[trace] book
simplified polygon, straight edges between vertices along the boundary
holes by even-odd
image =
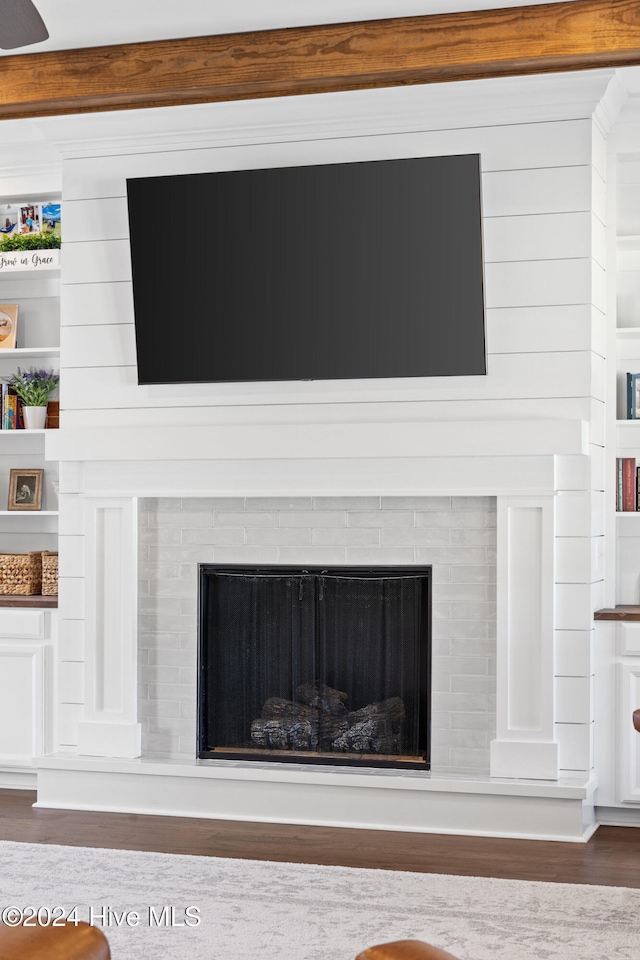
[[[18,398],[14,392],[5,384],[2,391],[2,430],[14,430],[18,428],[17,414]]]
[[[622,466],[622,458],[616,458],[616,512],[622,512],[623,496]]]
[[[637,483],[636,472],[636,462],[635,458],[626,457],[622,459],[622,482],[623,488],[622,507],[622,511],[629,512],[636,510],[636,487]]]
[[[636,510],[640,512],[640,467],[637,467],[636,472]]]

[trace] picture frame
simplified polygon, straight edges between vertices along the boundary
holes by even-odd
[[[0,350],[5,349],[15,349],[16,345],[17,319],[18,317],[18,304],[0,304]]]
[[[40,511],[42,506],[43,469],[25,468],[12,468],[10,472],[8,498],[8,510],[25,511]]]
[[[627,419],[640,419],[640,374],[636,374],[627,372]]]

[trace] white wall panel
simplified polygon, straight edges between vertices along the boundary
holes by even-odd
[[[444,400],[449,399],[465,400],[552,397],[588,397],[591,392],[591,355],[586,352],[500,355],[489,356],[488,377],[466,378],[435,378],[425,381],[389,381],[377,389],[372,389],[367,381],[338,381],[259,384],[187,384],[138,386],[137,369],[133,366],[99,367],[100,359],[92,350],[89,356],[74,356],[73,362],[81,366],[64,369],[64,409],[115,409],[144,406],[189,406],[211,403],[268,403],[361,401],[416,399]]]
[[[102,326],[95,325],[66,327],[61,331],[61,341],[65,366],[65,384],[67,369],[73,367],[89,367],[94,365],[102,367],[123,367],[135,365],[136,357],[135,330],[132,324],[121,323]]]
[[[555,670],[556,676],[586,677],[593,675],[594,633],[596,632],[592,629],[584,631],[573,631],[555,630]]]
[[[63,286],[62,297],[63,308],[62,315],[63,338],[65,327],[116,324],[134,324],[134,316],[132,282],[127,281],[101,283],[98,289],[94,283],[80,283]],[[66,348],[63,353],[66,362]]]
[[[577,724],[556,723],[555,728],[555,736],[558,743],[559,757],[559,765],[562,770],[590,770],[593,765],[593,723]]]
[[[58,691],[61,703],[76,704],[82,704],[84,701],[84,664],[80,662],[68,662],[64,661],[59,664]]]
[[[591,254],[602,269],[606,269],[606,228],[600,219],[593,214],[590,217],[591,239]]]
[[[64,209],[64,235],[65,243],[84,241],[95,241],[128,238],[129,230],[127,201],[125,197],[116,197],[91,200],[73,201],[65,200]]]
[[[593,719],[593,677],[582,678],[570,677],[556,677],[555,681],[556,697],[556,722],[565,723],[590,724]]]
[[[556,551],[556,583],[568,583],[583,584],[591,582],[591,561],[590,538],[562,538],[558,537],[555,541]]]
[[[603,224],[607,224],[606,201],[606,183],[604,178],[597,170],[593,169],[593,175],[591,179],[591,208],[594,213]]]
[[[591,265],[592,287],[592,297],[591,302],[604,314],[607,308],[606,289],[606,274],[604,268],[596,260],[592,260]]]
[[[485,263],[512,261],[531,261],[589,257],[592,251],[591,236],[591,214],[578,212],[485,218],[483,225]]]
[[[63,535],[59,537],[58,553],[59,551],[59,566],[64,572],[65,576],[71,578],[84,576],[84,537],[79,535],[73,536]]]
[[[71,243],[65,245],[65,265],[64,284],[83,283],[94,283],[98,284],[117,281],[131,281],[131,260],[128,240],[112,240]]]
[[[591,263],[588,259],[490,263],[485,265],[485,300],[487,308],[496,307],[520,307],[546,305],[579,304],[591,303]]]
[[[591,583],[573,582],[564,582],[558,583],[556,579],[555,600],[555,625],[558,630],[589,630],[593,621],[593,608],[591,604]],[[586,555],[590,560],[590,552]]]
[[[587,304],[558,306],[558,305],[495,308],[487,310],[487,349],[489,354],[537,352],[576,351],[592,349],[592,308]]]
[[[555,459],[556,474],[555,479],[555,489],[560,491],[573,490],[585,490],[589,489],[589,459],[586,454],[582,456],[557,456]]]
[[[59,577],[59,597],[58,606],[60,613],[60,617],[64,619],[82,619],[85,614],[85,580],[81,578],[75,578],[64,575]]]
[[[482,208],[484,217],[503,217],[520,215],[586,211],[591,210],[592,176],[590,165],[579,167],[574,166],[516,170],[483,171],[482,186]]]

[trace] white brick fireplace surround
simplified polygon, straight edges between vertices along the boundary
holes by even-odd
[[[47,435],[47,455],[60,461],[60,594],[53,753],[38,761],[38,805],[411,830],[584,840],[594,828],[593,717],[593,611],[603,606],[605,386],[605,140],[617,100],[614,73],[599,72],[350,93],[36,121],[62,156],[64,219],[61,361],[62,428]],[[125,178],[212,170],[446,154],[481,154],[488,368],[486,377],[272,384],[206,384],[145,387],[137,385]],[[255,563],[434,564],[434,665],[433,768],[431,772],[195,759],[195,566],[202,561]],[[183,323],[207,323],[209,318],[180,318]]]

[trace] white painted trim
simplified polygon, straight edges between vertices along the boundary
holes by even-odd
[[[26,769],[23,767],[14,769],[9,765],[0,765],[0,789],[31,790],[35,791],[37,788],[37,771],[34,769]],[[31,760],[30,766],[33,765]]]
[[[136,568],[137,546],[137,501],[133,498],[86,498],[84,502],[86,539],[86,604],[84,720],[79,724],[79,749],[88,755],[136,757],[140,755],[141,727],[137,720],[137,589]]]
[[[606,127],[619,108],[614,89],[606,96],[617,73],[610,69],[590,71],[363,90],[235,102],[204,104],[47,118],[32,121],[47,142],[55,147],[64,158],[73,158],[220,146],[250,142],[265,143],[285,140],[322,139],[342,136],[359,137],[484,126],[535,123],[574,119],[592,119],[599,106],[597,122]]]
[[[584,842],[595,828],[591,809],[595,780],[541,784],[521,782],[474,781],[395,771],[353,771],[342,768],[322,769],[273,764],[238,767],[231,763],[197,764],[169,764],[142,762],[92,761],[70,758],[44,757],[39,764],[37,808],[81,809],[258,822],[293,823],[367,829],[509,837]]]
[[[491,772],[493,776],[558,779],[558,752],[554,737],[554,667],[553,663],[554,621],[554,498],[499,497],[497,505],[497,671],[496,738],[490,746]]]

